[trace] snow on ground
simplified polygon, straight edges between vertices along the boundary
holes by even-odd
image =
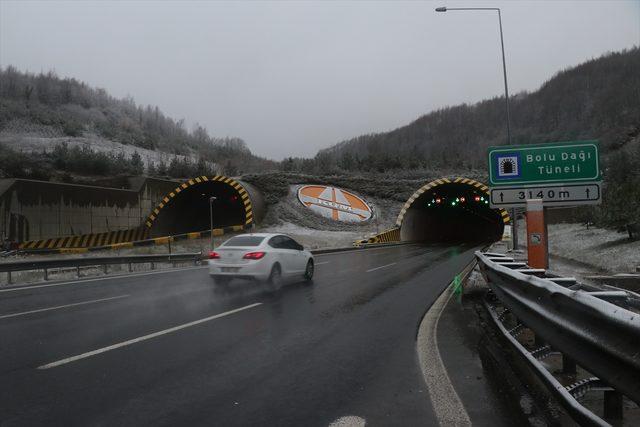
[[[197,157],[195,154],[187,156],[171,154],[159,151],[150,150],[109,140],[93,134],[87,133],[82,137],[55,136],[47,137],[19,134],[4,131],[0,133],[0,145],[19,151],[28,153],[33,152],[51,152],[58,145],[66,143],[70,149],[77,146],[81,148],[85,147],[89,148],[95,152],[103,152],[113,154],[123,152],[126,158],[130,158],[136,152],[140,155],[146,167],[150,163],[159,164],[161,161],[168,165],[174,157],[181,160],[187,158],[192,162],[197,162]]]
[[[549,239],[549,248],[550,254],[560,257],[567,261],[572,261],[579,265],[589,264],[597,269],[616,273],[635,272],[636,267],[640,265],[640,241],[630,241],[627,234],[592,226],[588,228],[583,224],[568,223],[566,224],[552,224],[548,225]],[[526,248],[526,225],[522,220],[519,224],[519,233],[520,244]]]

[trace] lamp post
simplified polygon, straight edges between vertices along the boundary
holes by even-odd
[[[211,249],[213,252],[214,248],[214,244],[213,225],[213,203],[217,198],[213,196],[212,195],[209,199],[210,217],[210,243]]]
[[[459,11],[497,11],[498,15],[501,47],[505,95],[506,118],[507,134],[507,141],[508,145],[511,145],[511,137],[510,116],[509,99],[505,57],[503,35],[501,19],[501,12],[499,8],[485,8],[481,7],[455,8],[439,7],[435,9],[436,12]],[[516,210],[511,208],[512,225],[512,239],[514,250],[517,249],[518,242],[517,231],[517,225]]]
[[[505,95],[506,118],[507,132],[507,141],[510,146],[511,142],[510,114],[509,103],[509,99],[505,57],[502,26],[501,19],[501,12],[499,8],[455,8],[439,7],[434,10],[438,12],[473,10],[486,11],[486,10],[493,11],[497,11],[499,20],[499,25],[501,46],[502,58],[503,71]]]

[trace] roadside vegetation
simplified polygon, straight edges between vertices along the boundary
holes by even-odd
[[[512,138],[512,144],[523,144],[596,139],[600,141],[602,151],[606,154],[638,142],[640,131],[640,47],[609,54],[560,72],[546,82],[535,92],[517,94],[510,99]],[[507,140],[505,121],[504,97],[498,97],[471,105],[465,104],[443,108],[424,115],[408,125],[383,133],[364,135],[344,141],[321,151],[312,159],[285,158],[283,165],[284,170],[312,172],[350,171],[383,172],[405,169],[453,168],[457,170],[486,169],[486,153],[489,146],[504,145]]]
[[[155,164],[146,173],[176,177],[183,177],[188,175],[175,175],[184,172],[191,173],[198,163],[215,163],[220,171],[232,175],[242,171],[247,172],[273,168],[275,163],[253,155],[243,140],[236,138],[218,138],[210,136],[206,128],[197,124],[190,130],[186,130],[185,119],[175,120],[166,116],[157,107],[137,105],[132,98],[118,99],[111,96],[103,89],[97,89],[75,79],[58,77],[53,71],[37,74],[21,72],[11,65],[0,70],[0,132],[35,134],[39,137],[65,137],[74,138],[86,136],[106,139],[143,149],[154,150],[176,155],[186,155],[196,158],[195,165],[179,164],[175,166]],[[116,173],[120,170],[137,170],[137,159],[112,158],[99,153],[92,153],[90,148],[81,153],[73,152],[74,157],[82,156],[98,167],[87,169],[94,175],[110,175],[114,170],[105,170],[114,165],[112,159],[123,167],[116,167]],[[24,160],[19,156],[7,155],[7,150],[20,151],[20,146],[7,146],[3,149],[2,165],[15,159]],[[19,173],[25,169],[13,164],[9,166],[0,166],[0,174]],[[61,169],[64,165],[59,162],[51,166],[58,171],[84,174],[77,169]],[[43,161],[47,170],[47,155],[33,160]],[[20,177],[32,177],[28,174]]]

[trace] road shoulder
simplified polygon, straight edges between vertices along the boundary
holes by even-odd
[[[513,414],[507,398],[483,367],[478,350],[478,346],[482,333],[477,316],[472,306],[464,303],[464,298],[453,293],[453,287],[449,286],[440,296],[426,314],[420,325],[417,341],[419,360],[434,410],[441,425],[509,426],[518,414]]]

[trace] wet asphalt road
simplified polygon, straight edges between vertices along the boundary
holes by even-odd
[[[368,425],[433,425],[436,421],[417,360],[415,338],[421,317],[458,271],[471,261],[475,247],[410,245],[316,256],[316,275],[312,284],[294,281],[275,294],[268,294],[254,284],[238,282],[230,292],[215,291],[205,268],[198,268],[45,287],[0,292],[0,425],[214,425],[325,426],[346,415],[364,418]],[[140,341],[127,342],[181,325],[186,327]],[[91,356],[86,353],[117,344],[123,345]],[[13,314],[61,306],[65,307],[8,317]],[[37,368],[58,361],[68,362],[45,369]],[[241,308],[245,309],[216,318],[210,317]],[[84,354],[77,360],[67,358]]]

